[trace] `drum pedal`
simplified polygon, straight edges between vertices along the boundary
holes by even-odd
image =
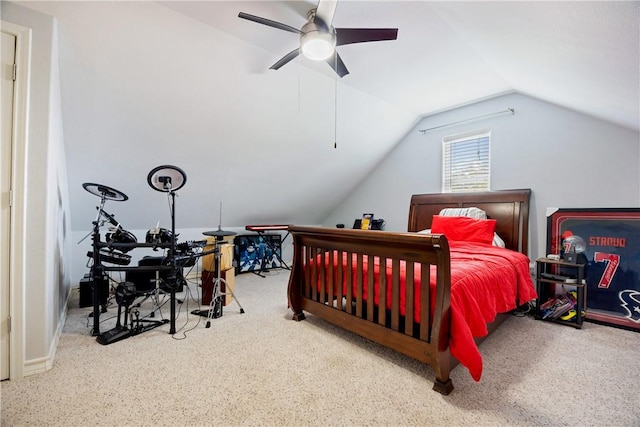
[[[132,336],[132,331],[125,327],[120,326],[116,326],[116,327],[99,335],[96,340],[99,344],[106,345],[117,342]]]

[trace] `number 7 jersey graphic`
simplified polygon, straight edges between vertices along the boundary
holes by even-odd
[[[597,286],[600,288],[608,289],[620,264],[620,255],[616,254],[611,254],[600,252],[594,252],[594,262],[603,262],[607,264]]]

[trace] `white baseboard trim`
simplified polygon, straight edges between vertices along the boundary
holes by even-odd
[[[23,376],[25,377],[46,372],[51,369],[52,365],[52,361],[49,360],[49,357],[44,357],[42,358],[29,360],[24,362],[23,371]]]
[[[23,372],[23,376],[25,377],[46,372],[52,369],[54,363],[58,345],[65,325],[71,293],[73,288],[70,288],[66,298],[63,311],[61,315],[47,356],[30,360],[26,360],[24,363]]]

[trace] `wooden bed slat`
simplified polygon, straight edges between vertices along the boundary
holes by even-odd
[[[406,268],[406,281],[405,288],[406,296],[405,301],[406,309],[406,313],[414,314],[414,263],[407,263]],[[404,331],[406,335],[413,336],[413,328],[414,322],[411,314],[405,318],[405,329]]]
[[[374,319],[374,307],[375,303],[374,298],[375,285],[374,282],[374,268],[368,268],[367,285],[367,319]],[[368,266],[372,266],[374,262],[374,257],[368,254],[367,259]]]
[[[430,324],[428,316],[421,315],[420,324],[420,330],[419,339],[425,341],[427,340],[431,332],[430,328]],[[420,300],[421,300],[420,305],[422,307],[430,307],[430,293],[421,293]],[[431,272],[429,268],[426,270],[421,270],[421,283],[430,283]]]
[[[393,259],[392,264],[392,270],[391,274],[392,278],[392,291],[391,298],[392,296],[391,313],[391,329],[395,331],[399,331],[400,319],[400,310],[399,306],[400,294],[400,267],[399,262],[401,261],[397,259]]]
[[[358,318],[362,318],[363,289],[363,254],[359,253],[357,255],[356,269],[357,267],[356,280],[356,315]]]

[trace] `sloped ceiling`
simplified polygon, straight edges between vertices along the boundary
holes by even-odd
[[[497,93],[514,90],[605,119],[632,129],[639,129],[640,103],[639,67],[640,51],[640,1],[591,2],[533,1],[493,2],[425,1],[337,1],[334,27],[399,27],[398,41],[341,46],[338,50],[352,74],[344,78],[345,83],[420,115],[425,115]],[[297,1],[209,2],[176,1],[162,4],[264,49],[273,55],[261,65],[265,69],[299,44],[296,35],[237,18],[239,10],[300,28],[306,21],[307,12],[316,6],[317,1]],[[325,64],[310,64],[315,69],[331,73]]]
[[[337,80],[327,65],[300,58],[276,71],[267,68],[299,44],[296,35],[237,18],[240,10],[300,28],[315,1],[178,1],[168,2],[17,2],[58,18],[63,107],[73,230],[87,230],[95,214],[96,198],[81,189],[82,182],[96,182],[119,189],[131,198],[125,203],[110,202],[107,208],[129,229],[147,229],[158,222],[168,228],[167,198],[146,186],[146,175],[153,167],[170,163],[183,168],[189,177],[177,200],[177,227],[208,228],[218,224],[219,202],[224,204],[223,226],[242,226],[248,223],[319,223],[413,127],[421,117],[498,94],[515,91],[546,100],[638,131],[640,124],[639,2],[505,2],[339,1],[334,22],[335,27],[398,27],[398,41],[340,46],[338,50],[351,74]]]

